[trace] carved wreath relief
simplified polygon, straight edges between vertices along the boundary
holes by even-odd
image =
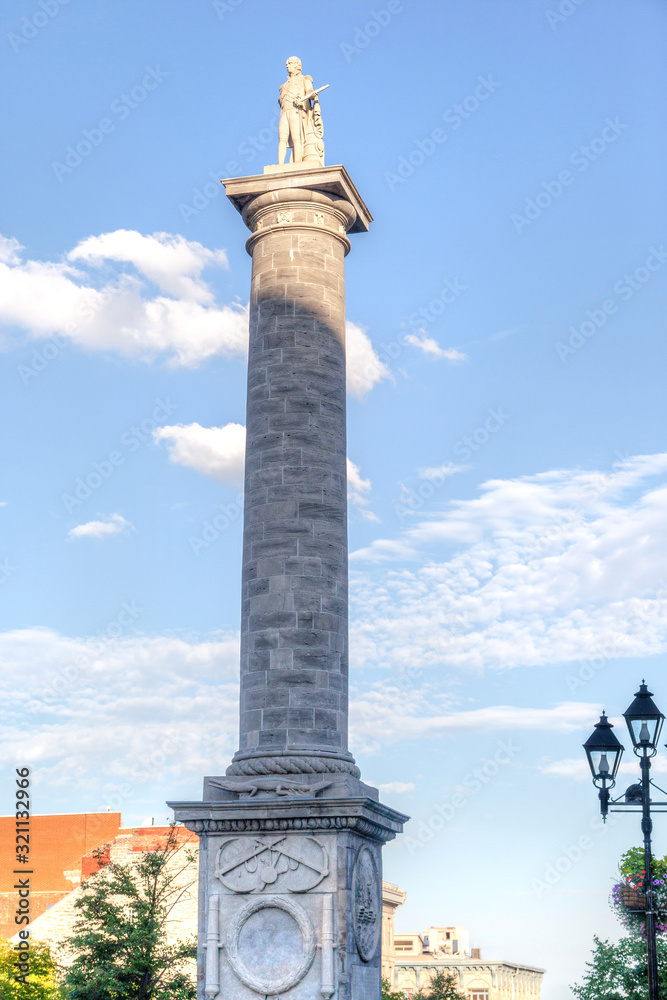
[[[261,893],[268,889],[274,892],[307,892],[316,886],[329,874],[327,849],[314,837],[288,837],[284,835],[230,838],[222,844],[217,855],[215,875],[229,890],[238,893]]]
[[[364,846],[360,850],[353,870],[352,885],[353,925],[357,949],[363,961],[368,962],[376,955],[380,936],[381,924],[381,896],[379,871],[374,855],[368,847]]]
[[[300,982],[312,965],[316,948],[315,932],[311,922],[302,908],[287,898],[278,895],[252,899],[235,916],[228,929],[226,945],[227,957],[232,968],[240,980],[263,997],[282,994]]]

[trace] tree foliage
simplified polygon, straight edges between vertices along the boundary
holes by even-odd
[[[648,987],[646,943],[642,938],[633,935],[624,937],[614,943],[594,937],[594,946],[591,960],[587,964],[587,971],[582,982],[571,987],[573,994],[580,1000],[648,1000]],[[659,938],[658,945],[658,956],[660,995],[667,997],[667,944]]]
[[[67,1000],[196,1000],[196,987],[188,965],[197,953],[195,941],[170,945],[166,938],[166,926],[172,911],[195,881],[185,874],[192,865],[194,856],[178,844],[174,827],[164,846],[156,850],[141,852],[133,864],[109,863],[84,883],[77,904],[78,915],[73,932],[65,945],[74,961],[65,969],[64,990]]]
[[[467,1000],[467,995],[459,990],[457,985],[458,975],[454,972],[448,972],[440,969],[431,980],[425,992],[421,990],[412,996],[412,1000]],[[407,1000],[406,993],[392,991],[388,980],[382,979],[382,1000]]]
[[[9,941],[0,941],[0,998],[15,1000],[62,1000],[63,996],[57,984],[57,967],[48,947],[42,943],[30,941],[29,961],[30,969],[26,982],[17,981],[16,976],[17,952]]]

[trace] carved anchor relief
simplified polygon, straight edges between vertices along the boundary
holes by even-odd
[[[320,883],[329,873],[327,849],[314,837],[291,837],[279,836],[229,838],[219,849],[216,861],[215,876],[230,890],[237,893],[263,892],[269,886],[272,892],[307,892]]]

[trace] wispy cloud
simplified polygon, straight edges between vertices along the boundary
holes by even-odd
[[[358,466],[347,457],[347,483],[348,501],[357,507],[362,516],[366,519],[375,522],[379,522],[379,518],[368,508],[370,494],[372,486],[370,479],[363,479],[359,466]]]
[[[113,514],[103,520],[93,520],[76,526],[68,532],[68,537],[73,539],[82,537],[101,538],[118,534],[125,530],[132,527],[131,523],[119,514]]]
[[[607,472],[557,470],[519,479],[487,481],[475,499],[454,502],[392,538],[379,539],[351,556],[358,569],[351,582],[355,623],[353,641],[358,663],[445,665],[478,669],[563,662],[597,655],[601,646],[617,651],[614,655],[649,656],[667,648],[667,482],[667,453],[624,459]],[[413,568],[373,568],[376,563],[410,560],[423,565]],[[657,485],[647,481],[661,476]]]
[[[468,356],[464,353],[454,348],[442,348],[434,338],[430,337],[423,331],[416,332],[405,335],[404,340],[405,343],[421,351],[426,355],[432,358],[439,359],[445,359],[454,363],[459,363],[468,360]]]
[[[98,637],[71,638],[48,629],[29,629],[0,633],[0,658],[7,668],[0,678],[1,710],[0,763],[8,764],[16,759],[17,747],[22,746],[22,759],[34,768],[36,780],[104,796],[104,785],[145,782],[166,774],[171,782],[185,776],[196,786],[213,761],[228,758],[235,748],[238,723],[238,635],[218,634],[197,642],[170,636],[128,635],[122,638],[109,638],[125,620],[122,612]],[[19,675],[30,678],[19,689],[10,678]],[[29,723],[31,743],[25,747],[22,735]],[[162,753],[166,739],[175,746],[174,752]]]

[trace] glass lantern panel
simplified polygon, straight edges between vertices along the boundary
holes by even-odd
[[[589,751],[589,757],[592,771],[595,777],[612,779],[615,775],[616,766],[619,755],[617,750],[593,750]]]
[[[646,718],[633,719],[629,722],[633,740],[634,746],[655,746],[659,738],[659,735],[663,719],[659,716],[653,716]]]

